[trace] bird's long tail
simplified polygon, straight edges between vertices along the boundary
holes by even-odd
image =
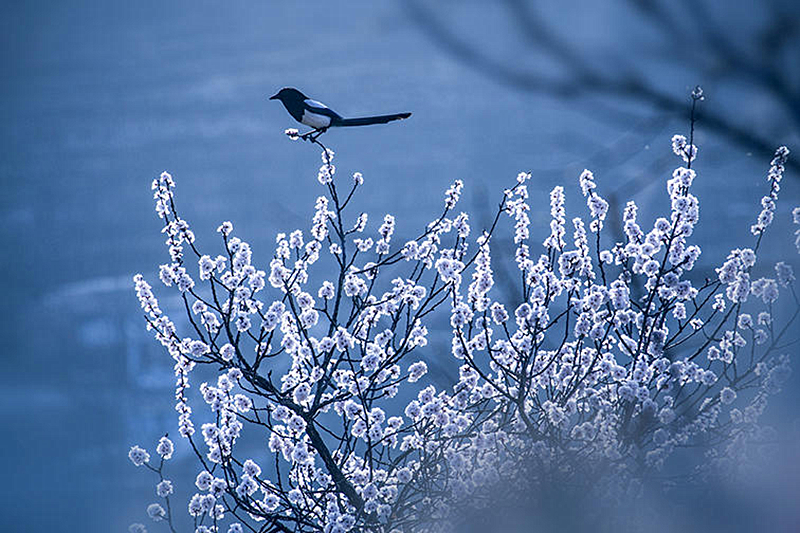
[[[405,119],[411,116],[410,111],[405,113],[402,113],[365,117],[343,119],[337,123],[331,124],[333,126],[339,126],[343,127],[354,126],[363,126],[377,124],[383,124],[397,120]]]

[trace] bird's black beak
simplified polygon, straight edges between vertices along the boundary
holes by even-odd
[[[279,99],[279,95],[277,94],[274,95],[268,98],[271,100],[274,100]]]

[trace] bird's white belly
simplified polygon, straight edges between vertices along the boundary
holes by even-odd
[[[331,118],[327,116],[323,115],[315,114],[305,110],[300,122],[306,125],[316,129],[325,128],[329,126],[331,122]]]

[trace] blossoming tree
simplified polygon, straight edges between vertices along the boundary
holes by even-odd
[[[278,235],[272,262],[263,270],[253,263],[250,245],[235,236],[230,222],[220,225],[221,254],[206,254],[176,207],[173,178],[166,172],[152,182],[158,216],[163,219],[170,261],[160,267],[161,283],[178,291],[190,328],[181,332],[161,308],[149,283],[139,274],[133,279],[147,326],[175,361],[177,427],[198,460],[197,491],[187,504],[195,532],[286,531],[410,531],[442,528],[455,510],[478,506],[505,490],[562,480],[625,483],[668,468],[670,456],[680,448],[702,445],[713,459],[704,466],[725,463],[751,445],[771,437],[758,423],[768,395],[777,391],[789,373],[789,361],[782,348],[800,310],[791,267],[783,261],[775,265],[775,278],[753,278],[762,240],[773,219],[788,149],[778,148],[767,176],[768,191],[752,231],[753,239],[721,260],[715,279],[696,280],[692,273],[702,251],[690,240],[700,217],[698,200],[691,192],[697,150],[692,140],[676,134],[671,147],[683,163],[666,182],[670,211],[651,222],[640,221],[633,201],[622,212],[623,235],[609,236],[605,221],[612,216],[592,173],[586,169],[577,179],[589,216],[567,219],[564,187],[555,187],[550,194],[551,230],[542,247],[530,243],[530,203],[525,172],[501,196],[490,226],[473,230],[468,214],[457,210],[463,184],[457,180],[445,193],[443,211],[407,243],[394,241],[395,219],[389,214],[371,231],[367,215],[355,209],[363,177],[356,172],[350,185],[338,179],[332,151],[321,145],[323,163],[317,177],[324,193],[317,198],[309,230]],[[450,317],[452,356],[460,367],[458,381],[442,391],[420,382],[427,373],[428,325],[439,316]],[[182,521],[176,517],[172,481],[165,479],[164,464],[173,454],[173,443],[165,436],[155,448],[161,462],[156,466],[146,450],[134,445],[128,457],[157,473],[160,502],[148,506],[148,515],[177,532]],[[513,223],[514,263],[520,283],[509,297],[494,291],[492,245],[508,218]],[[217,371],[217,381],[196,387],[209,411],[199,423],[189,404],[195,366],[206,365]],[[239,453],[237,443],[246,431],[264,438],[262,460]],[[794,313],[779,323],[772,306],[782,291],[792,297]],[[800,223],[800,208],[794,208],[794,223]]]

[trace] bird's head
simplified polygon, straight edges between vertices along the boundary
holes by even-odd
[[[295,100],[298,101],[304,101],[307,97],[302,93],[298,90],[294,88],[282,88],[279,92],[269,98],[271,100],[279,100],[284,103]]]

